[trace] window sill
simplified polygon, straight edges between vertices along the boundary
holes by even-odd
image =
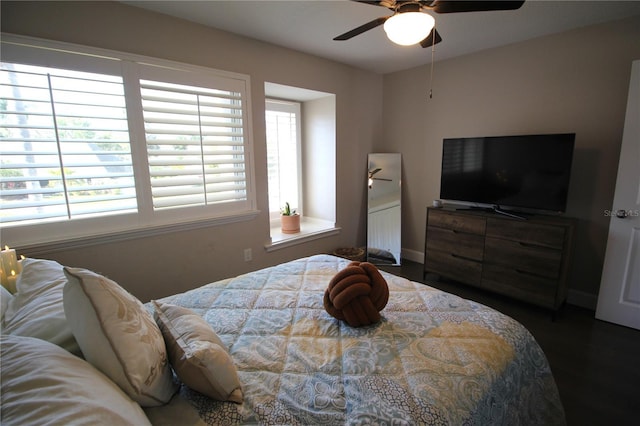
[[[238,222],[254,220],[261,211],[255,210],[250,210],[242,213],[237,213],[233,215],[202,220],[180,223],[162,225],[141,229],[127,230],[101,234],[83,236],[76,238],[39,243],[23,244],[14,244],[22,250],[28,252],[30,256],[34,256],[46,254],[57,251],[82,248],[109,243],[119,242],[176,232],[186,231],[227,224]]]
[[[300,232],[295,234],[283,234],[279,222],[273,222],[270,229],[271,242],[265,245],[266,252],[270,252],[304,243],[310,241],[335,235],[340,233],[341,228],[335,226],[334,222],[302,217],[301,221]]]

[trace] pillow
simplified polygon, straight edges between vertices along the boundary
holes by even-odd
[[[2,401],[2,424],[30,425],[47,423],[56,424],[146,425],[150,424],[140,406],[133,401],[116,385],[84,360],[73,355],[58,346],[40,339],[20,336],[2,335],[0,339],[2,366],[1,397]]]
[[[154,315],[164,337],[171,364],[179,377],[188,387],[217,400],[242,403],[243,396],[235,365],[226,350],[223,343],[206,321],[196,313],[187,308],[153,301],[155,308]]]
[[[64,309],[75,337],[86,360],[96,367],[122,388],[133,400],[144,406],[157,406],[168,402],[177,389],[167,358],[167,354],[162,335],[151,314],[147,312],[141,302],[114,282],[94,272],[85,269],[65,267],[64,271],[69,279],[64,288]]]
[[[66,318],[63,303],[63,288],[67,281],[62,266],[57,262],[51,260],[26,258],[22,261],[23,269],[18,276],[16,285],[17,291],[8,301],[2,322],[3,333],[8,334],[40,338],[58,345],[74,354],[81,355],[80,349],[73,335]]]
[[[13,298],[14,296],[2,285],[0,285],[0,320],[4,321],[5,312],[7,311],[8,306],[10,302]]]

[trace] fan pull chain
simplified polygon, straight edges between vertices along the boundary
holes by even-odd
[[[431,52],[431,66],[430,73],[429,94],[429,98],[432,99],[433,95],[433,89],[432,91],[433,83],[433,74],[434,64],[435,42],[435,24],[433,30],[433,40]]]

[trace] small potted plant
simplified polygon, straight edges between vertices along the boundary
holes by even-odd
[[[281,209],[281,229],[284,234],[292,234],[300,232],[300,216],[295,209],[291,209],[289,203],[285,202],[285,207]]]

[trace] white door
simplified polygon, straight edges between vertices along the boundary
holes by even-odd
[[[640,60],[635,60],[633,64],[620,158],[612,211],[605,211],[611,218],[603,272],[601,281],[596,314],[596,318],[634,328],[640,330]]]

